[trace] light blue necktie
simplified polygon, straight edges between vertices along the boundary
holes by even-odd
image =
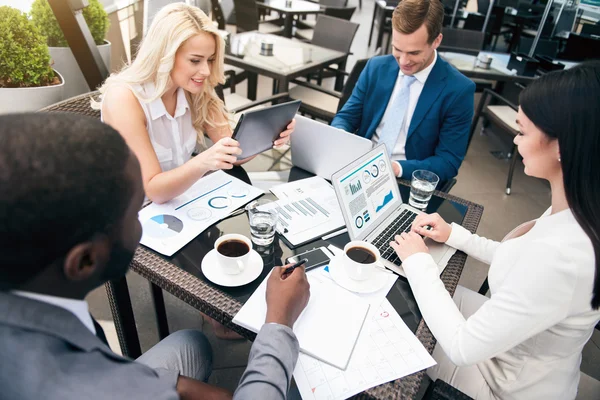
[[[379,144],[385,144],[389,156],[391,156],[406,117],[409,103],[410,91],[410,87],[416,80],[415,76],[404,75],[401,85],[401,88],[393,102],[392,106],[387,113],[383,128],[379,138]]]

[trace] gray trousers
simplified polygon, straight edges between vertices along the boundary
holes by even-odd
[[[212,371],[212,348],[207,338],[202,332],[195,330],[181,330],[171,334],[150,349],[137,359],[137,361],[152,368],[163,368],[172,371],[176,371],[181,375],[205,382],[207,381]]]

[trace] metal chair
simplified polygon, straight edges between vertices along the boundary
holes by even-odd
[[[535,55],[542,55],[547,56],[552,58],[556,58],[560,44],[556,41],[545,39],[539,39],[535,51]],[[520,40],[518,48],[518,52],[528,54],[530,50],[533,43],[534,39],[522,36]]]
[[[236,17],[236,23],[237,33],[249,31],[259,31],[260,33],[281,34],[284,28],[279,24],[274,24],[272,20],[264,21],[260,21],[258,7],[256,4],[255,0],[234,0],[234,6]]]
[[[324,11],[324,15],[345,20],[350,21],[357,7],[327,7]],[[296,30],[296,37],[307,41],[311,41],[314,35],[315,22],[303,21],[297,21],[297,27],[302,27]]]
[[[519,132],[519,128],[516,122],[518,106],[499,94],[489,89],[484,89],[482,96],[479,102],[474,116],[469,135],[469,146],[480,118],[483,116],[510,134],[516,136]],[[512,150],[510,154],[510,163],[505,192],[507,195],[511,195],[511,188],[512,180],[518,156],[517,146],[513,144]],[[489,96],[490,96],[501,104],[486,105]]]
[[[443,38],[438,50],[442,52],[445,51],[461,53],[473,55],[477,56],[482,49],[484,41],[484,32],[479,31],[444,27],[442,30]]]
[[[600,58],[600,39],[595,39],[590,36],[573,33],[571,33],[568,38],[565,47],[564,52],[559,55],[558,58],[566,60],[577,61],[581,61]]]
[[[289,98],[303,100],[299,110],[301,114],[306,114],[330,123],[338,112],[350,97],[358,79],[369,59],[361,59],[356,62],[352,70],[348,75],[346,83],[341,91],[333,91],[314,84],[296,79],[291,81],[297,85],[289,90]],[[379,54],[381,50],[379,48],[375,55]]]
[[[351,46],[359,26],[359,24],[337,18],[319,14],[312,39],[309,43],[322,47],[338,51],[349,55]],[[347,60],[347,56],[334,68],[331,66],[325,67],[326,71],[320,70],[316,74],[311,74],[306,78],[309,80],[315,77],[319,86],[322,82],[323,77],[336,76],[335,91],[341,91],[343,86],[343,78],[345,67]]]

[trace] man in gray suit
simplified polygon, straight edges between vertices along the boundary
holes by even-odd
[[[84,298],[92,290],[107,281],[125,275],[141,235],[137,213],[144,199],[140,168],[136,158],[116,131],[96,120],[67,114],[46,114],[0,115],[0,360],[0,399],[212,399],[231,398],[231,393],[205,383],[211,370],[211,348],[202,333],[190,330],[174,333],[134,361],[117,355],[110,350],[100,327],[91,316]],[[303,268],[285,276],[282,268],[275,268],[267,286],[267,318],[252,347],[247,368],[233,397],[237,399],[279,399],[286,397],[299,349],[298,342],[291,328],[309,300],[309,286]]]

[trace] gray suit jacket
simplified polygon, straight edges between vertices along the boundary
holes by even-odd
[[[0,291],[0,389],[0,399],[20,399],[24,400],[53,399],[128,399],[179,399],[175,388],[177,375],[171,372],[156,370],[114,353],[84,326],[77,317],[67,310],[45,303]],[[234,399],[250,399],[258,396],[262,399],[285,399],[299,351],[298,343],[291,329],[280,325],[270,324],[263,327],[252,346],[248,366],[234,395]]]

